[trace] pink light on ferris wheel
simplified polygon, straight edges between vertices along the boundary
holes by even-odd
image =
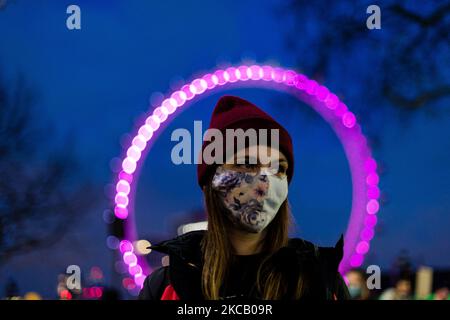
[[[316,110],[332,126],[344,147],[352,175],[353,189],[352,210],[345,237],[344,257],[340,266],[341,273],[353,267],[361,266],[370,248],[370,242],[373,238],[379,209],[379,177],[377,173],[377,164],[358,123],[356,117],[340,99],[326,87],[296,71],[268,65],[244,65],[234,66],[223,69],[219,69],[201,76],[184,85],[167,96],[138,129],[129,145],[125,150],[122,162],[122,170],[118,174],[116,185],[116,194],[114,198],[114,213],[117,218],[124,221],[125,228],[130,232],[124,233],[129,236],[135,228],[132,209],[133,196],[136,186],[136,172],[139,164],[145,160],[144,152],[160,127],[162,123],[172,119],[176,110],[184,106],[189,101],[209,91],[221,88],[226,88],[228,84],[250,83],[256,87],[265,87],[269,84],[275,85],[282,90],[294,93],[298,93],[298,97]],[[137,239],[126,238],[122,240],[118,246],[123,258],[124,263],[128,265],[128,272],[138,287],[142,287],[146,275],[144,271],[149,269],[144,260],[140,260],[134,253],[132,242]]]

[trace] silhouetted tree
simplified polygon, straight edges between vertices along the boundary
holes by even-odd
[[[347,101],[352,103],[351,108],[366,119],[386,107],[401,113],[422,109],[434,112],[433,106],[450,96],[449,64],[450,64],[449,36],[450,24],[450,3],[446,1],[425,1],[421,2],[409,1],[387,0],[378,4],[381,10],[381,30],[369,30],[366,26],[366,19],[370,16],[365,11],[374,1],[354,1],[348,0],[332,1],[320,0],[316,1],[298,0],[290,0],[278,8],[278,13],[283,19],[283,24],[287,27],[286,38],[287,48],[296,55],[298,68],[314,78],[332,83],[331,87]]]
[[[17,254],[23,253],[53,244],[65,234],[69,228],[73,227],[77,219],[93,205],[94,193],[91,186],[79,176],[78,167],[73,152],[74,148],[73,141],[68,139],[62,148],[53,148],[55,134],[48,126],[44,128],[39,126],[34,107],[35,98],[32,92],[20,77],[11,90],[7,90],[5,83],[0,83],[0,265],[5,263],[8,259]]]

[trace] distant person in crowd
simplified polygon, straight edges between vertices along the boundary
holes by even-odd
[[[429,295],[426,299],[429,300],[450,300],[450,292],[448,287],[442,287],[440,288],[439,288],[433,293]]]
[[[358,269],[352,269],[347,272],[345,276],[348,282],[348,288],[350,296],[352,300],[369,300],[370,293],[367,287],[366,280],[365,276],[362,270]]]
[[[385,290],[381,295],[379,299],[382,300],[413,300],[412,291],[412,284],[410,279],[406,278],[400,278],[396,283],[394,288],[390,288]]]

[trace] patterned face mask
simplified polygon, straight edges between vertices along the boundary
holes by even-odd
[[[218,193],[224,205],[229,211],[232,222],[237,226],[249,232],[258,233],[262,231],[273,219],[277,213],[282,203],[286,200],[288,192],[287,178],[268,173],[264,167],[258,172],[242,172],[225,169],[218,167],[212,181],[212,186]]]

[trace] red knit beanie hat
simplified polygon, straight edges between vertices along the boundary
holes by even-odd
[[[269,115],[250,102],[238,97],[232,96],[223,96],[218,101],[211,117],[209,129],[219,129],[225,137],[226,129],[241,129],[246,130],[252,128],[259,132],[258,129],[279,129],[279,149],[285,156],[288,162],[287,177],[289,183],[292,179],[294,167],[294,161],[292,141],[290,136],[286,129],[282,126]],[[198,182],[201,188],[208,182],[208,179],[215,171],[217,164],[207,164],[203,161],[197,165],[197,170]],[[207,145],[211,143],[210,141],[204,141],[202,147],[201,155],[203,155],[203,151]],[[226,139],[223,139],[225,144]]]

